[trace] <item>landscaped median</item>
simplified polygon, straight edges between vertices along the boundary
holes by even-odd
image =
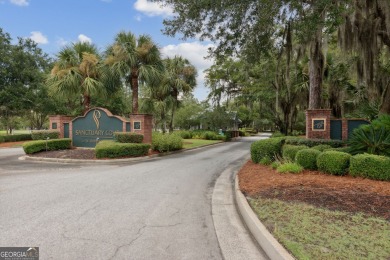
[[[251,151],[252,160],[245,165],[238,174],[240,188],[260,220],[280,243],[297,259],[390,259],[390,207],[389,203],[390,193],[390,157],[366,154],[353,155],[346,153],[347,149],[332,141],[318,140],[297,140],[292,142],[285,138],[272,138],[253,143]],[[293,173],[294,166],[302,167],[297,173]]]
[[[142,135],[129,132],[114,132],[115,140],[100,140],[94,149],[78,149],[71,146],[71,139],[49,139],[58,137],[46,131],[42,133],[36,133],[37,139],[41,138],[46,140],[39,140],[27,142],[23,145],[26,154],[32,155],[37,161],[41,158],[62,159],[67,162],[70,159],[88,160],[95,159],[121,159],[136,158],[148,156],[154,156],[157,154],[162,154],[175,151],[192,149],[223,142],[222,140],[187,139],[183,139],[178,133],[168,134],[159,133],[157,132],[153,133],[153,140],[151,145],[142,143],[143,139]]]

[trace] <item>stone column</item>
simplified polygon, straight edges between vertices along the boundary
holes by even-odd
[[[330,136],[330,122],[331,110],[329,109],[316,109],[314,110],[306,110],[306,138],[311,139],[331,139]]]
[[[143,142],[143,143],[147,143],[151,144],[152,142],[152,134],[153,124],[152,122],[153,116],[148,114],[130,114],[131,132],[132,132],[144,135]]]

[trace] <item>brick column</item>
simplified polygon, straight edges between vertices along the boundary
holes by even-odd
[[[72,129],[72,125],[71,121],[73,120],[73,117],[69,116],[61,115],[52,115],[54,116],[49,116],[49,123],[50,121],[49,129],[52,130],[56,130],[60,132],[60,138],[64,138],[64,123],[69,123],[69,135],[71,139],[72,133],[71,134]]]
[[[348,119],[344,118],[342,120],[342,139],[343,141],[347,141],[348,139]]]
[[[152,142],[152,132],[153,126],[152,119],[153,121],[153,116],[148,114],[131,114],[130,117],[131,128],[131,132],[142,134],[144,136],[143,141],[143,143],[147,143],[151,144]]]
[[[317,109],[313,110],[306,110],[306,138],[311,139],[330,139],[330,122],[331,110],[329,109]],[[321,127],[317,127],[317,130],[314,124],[315,122],[320,123],[322,122],[322,120],[324,124],[323,128]]]

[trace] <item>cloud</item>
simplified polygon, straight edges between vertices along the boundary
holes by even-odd
[[[78,36],[78,40],[81,42],[85,42],[92,43],[92,39],[83,34],[81,34]]]
[[[62,47],[68,44],[68,40],[67,42],[64,38],[60,37],[59,39],[58,37],[56,42],[58,46]]]
[[[135,18],[134,19],[139,22],[142,20],[142,16],[141,15],[137,15],[133,17]]]
[[[22,6],[28,6],[29,4],[28,0],[10,0],[11,3],[15,5]]]
[[[148,16],[170,16],[173,14],[173,10],[171,7],[167,6],[163,6],[160,4],[152,2],[150,2],[146,0],[137,0],[134,4],[134,8],[138,11]]]
[[[47,44],[48,42],[48,38],[40,32],[38,31],[33,31],[32,30],[31,35],[29,38],[38,44]]]
[[[197,87],[194,92],[195,96],[200,100],[203,100],[207,98],[208,90],[205,86],[205,77],[206,75],[204,71],[213,65],[213,60],[204,58],[208,55],[208,49],[215,46],[212,44],[206,44],[204,45],[196,41],[197,42],[185,43],[181,43],[177,45],[168,45],[161,48],[161,53],[164,58],[168,57],[181,56],[189,60],[191,64],[195,66],[198,72],[197,81]]]

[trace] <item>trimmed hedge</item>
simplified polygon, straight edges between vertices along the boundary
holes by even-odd
[[[150,144],[138,143],[121,143],[110,140],[103,140],[98,143],[95,148],[95,154],[96,158],[116,158],[134,156],[134,157],[147,155],[149,150],[151,146]]]
[[[63,150],[72,148],[71,147],[71,139],[67,138],[66,139],[62,139],[44,140],[37,140],[24,143],[23,146],[24,152],[27,154],[31,154],[43,151]]]
[[[357,154],[359,155],[352,156],[350,160],[350,167],[349,171],[351,176],[358,176],[377,180],[390,181],[390,158],[388,157],[376,155],[366,154]]]
[[[317,158],[321,153],[320,151],[312,148],[310,149],[303,149],[297,152],[295,159],[298,164],[304,167],[304,169],[315,170],[317,169]]]
[[[142,143],[144,136],[141,134],[139,134],[131,132],[114,132],[114,136],[117,142],[122,143]]]
[[[183,139],[179,136],[181,135],[173,134],[164,134],[156,132],[154,132],[152,136],[152,149],[160,152],[164,152],[178,150],[182,149],[183,145]]]
[[[297,152],[303,149],[307,149],[309,147],[302,145],[298,146],[292,145],[287,145],[287,144],[283,146],[282,150],[282,154],[283,158],[288,160],[295,161],[295,159]]]
[[[32,140],[46,140],[48,136],[49,138],[50,139],[59,139],[60,133],[59,131],[55,130],[35,130],[34,132],[33,130],[31,134]]]
[[[296,138],[287,138],[286,140],[286,144],[295,145],[305,145],[309,147],[312,147],[320,145],[328,145],[335,148],[343,146],[344,142],[340,140],[334,140],[316,139]]]
[[[322,145],[317,145],[310,148],[320,151],[321,152],[322,152],[328,149],[338,149],[336,148],[332,148],[332,146],[325,144],[320,144]]]
[[[31,134],[17,134],[13,135],[0,135],[0,143],[5,142],[14,142],[23,141],[32,140]]]
[[[254,163],[259,163],[262,159],[267,157],[273,161],[276,154],[277,155],[281,155],[282,146],[283,146],[285,139],[285,137],[279,137],[277,138],[273,138],[260,140],[252,143],[250,151],[251,151],[251,158]]]
[[[318,155],[317,160],[317,166],[319,170],[328,173],[335,175],[344,175],[348,170],[351,155],[347,153],[335,151],[327,151]]]

